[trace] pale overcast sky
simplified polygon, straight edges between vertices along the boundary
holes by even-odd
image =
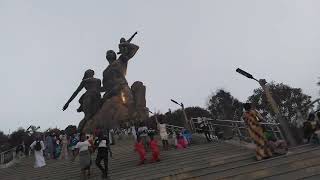
[[[62,0],[58,1],[40,0],[21,1],[11,0],[0,0],[0,54],[1,66],[0,75],[2,79],[0,98],[2,102],[0,106],[0,130],[7,132],[21,126],[25,128],[31,124],[40,125],[42,129],[53,127],[65,128],[69,124],[77,124],[83,115],[76,112],[80,95],[71,103],[68,110],[63,112],[61,108],[79,84],[85,70],[90,68],[96,71],[96,77],[102,78],[102,72],[108,64],[105,58],[105,52],[109,49],[117,50],[117,44],[121,36],[128,37],[135,31],[140,31],[133,41],[141,48],[129,64],[127,78],[130,85],[136,80],[143,81],[147,88],[147,105],[152,110],[156,109],[165,112],[170,108],[177,109],[176,105],[170,102],[170,97],[183,102],[187,106],[198,106],[205,107],[209,95],[219,88],[224,88],[241,101],[245,101],[259,85],[235,73],[237,66],[247,70],[257,77],[284,83],[294,87],[299,87],[314,98],[319,97],[319,88],[316,84],[319,76],[320,56],[320,1],[296,0],[189,0],[168,0],[154,1],[146,0],[108,1]]]

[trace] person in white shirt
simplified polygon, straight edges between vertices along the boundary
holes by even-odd
[[[42,167],[46,165],[45,160],[43,155],[43,151],[45,148],[44,143],[41,139],[40,141],[40,137],[37,137],[37,138],[30,146],[31,149],[34,150],[35,162],[34,168],[38,168]]]
[[[65,134],[61,136],[61,143],[62,145],[61,150],[61,154],[60,159],[68,159],[68,142],[67,135]]]
[[[105,134],[102,132],[100,132],[99,136],[98,134],[98,138],[94,143],[97,148],[98,146],[98,153],[95,162],[97,166],[101,171],[102,173],[102,177],[104,178],[108,177],[108,153],[110,153],[110,157],[112,157],[112,152],[110,148],[110,146],[109,139],[107,134],[110,134],[107,132],[105,132]],[[102,167],[101,163],[102,159],[104,162],[104,167]]]
[[[79,155],[79,159],[81,170],[81,175],[85,180],[87,176],[86,173],[86,169],[88,172],[88,176],[90,176],[91,156],[92,150],[92,149],[91,145],[87,139],[86,141],[86,137],[85,134],[80,134],[80,142],[77,143],[75,147],[76,150],[76,154],[73,160]]]
[[[140,126],[138,129],[138,135],[141,139],[143,143],[146,150],[148,149],[148,139],[147,141],[148,133],[148,128],[143,121],[142,123],[141,121]]]
[[[168,142],[168,134],[166,129],[166,125],[167,124],[163,123],[163,119],[160,119],[160,122],[157,121],[157,126],[160,133],[160,137],[162,141],[163,147],[166,150],[168,150],[169,147]]]
[[[137,134],[135,126],[134,125],[131,127],[131,131],[132,135],[133,136],[135,141],[137,140]]]

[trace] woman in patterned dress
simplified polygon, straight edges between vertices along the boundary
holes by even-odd
[[[268,146],[266,138],[265,139],[263,129],[261,126],[260,122],[263,118],[262,117],[257,111],[253,109],[250,103],[245,103],[244,106],[245,111],[243,115],[245,121],[248,127],[248,131],[251,138],[254,142],[256,145],[256,159],[259,160],[265,159],[271,157],[272,155],[272,153],[269,147]]]

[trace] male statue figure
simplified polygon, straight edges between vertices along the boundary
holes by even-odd
[[[103,79],[102,83],[103,85],[102,89],[105,93],[103,97],[103,103],[101,108],[92,119],[89,124],[88,130],[97,127],[111,128],[118,127],[122,122],[119,121],[123,120],[133,118],[134,108],[134,101],[132,95],[131,90],[125,77],[127,69],[128,61],[135,55],[139,48],[138,46],[134,44],[127,41],[122,41],[119,45],[119,53],[120,55],[118,59],[116,53],[112,50],[108,50],[106,54],[106,59],[108,60],[109,64],[103,72]]]

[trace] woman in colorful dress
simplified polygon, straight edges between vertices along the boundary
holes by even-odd
[[[251,138],[254,142],[256,145],[256,159],[259,160],[265,159],[271,157],[272,155],[271,151],[269,147],[266,139],[264,135],[263,129],[260,123],[260,122],[263,118],[262,117],[257,111],[253,109],[250,103],[245,103],[244,106],[245,111],[243,115],[243,117],[248,127],[248,131]]]

